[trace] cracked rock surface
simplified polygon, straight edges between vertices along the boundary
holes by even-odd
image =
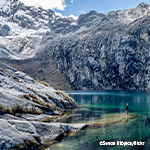
[[[81,129],[87,125],[76,125],[76,126],[58,123],[44,123],[40,122],[41,120],[54,117],[52,115],[62,115],[66,109],[71,109],[76,107],[76,102],[64,92],[56,90],[48,85],[48,84],[37,81],[28,76],[24,73],[4,63],[0,62],[0,149],[31,149],[29,148],[36,149],[41,149],[45,143],[50,141],[59,139],[64,137],[66,133],[77,132]]]
[[[0,149],[5,149],[3,150],[16,148],[21,149],[31,149],[29,148],[36,149],[41,149],[43,145],[47,142],[54,140],[60,139],[64,137],[66,133],[75,132],[77,132],[85,128],[88,125],[83,124],[75,125],[59,123],[47,123],[33,122],[14,120],[8,120],[0,119]]]

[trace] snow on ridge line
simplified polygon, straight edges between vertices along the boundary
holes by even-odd
[[[78,16],[76,16],[72,14],[71,15],[67,17],[68,16],[63,16],[61,13],[55,12],[55,14],[57,17],[64,18],[73,18],[74,20],[78,20]]]
[[[72,14],[67,18],[71,18],[70,17],[74,19],[74,20],[78,20],[78,16],[76,16]]]
[[[40,28],[39,30],[29,29],[23,28],[17,25],[19,24],[11,22],[8,22],[6,18],[3,18],[1,15],[0,17],[0,24],[3,25],[8,25],[10,29],[8,37],[11,36],[18,36],[19,35],[21,37],[31,36],[35,35],[39,33],[46,33],[48,30],[50,33],[50,29],[48,29]]]

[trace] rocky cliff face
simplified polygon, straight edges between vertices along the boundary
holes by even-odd
[[[1,9],[3,13],[1,13],[1,22],[0,33],[1,37],[0,48],[0,58],[8,62],[19,65],[24,71],[34,77],[47,82],[56,87],[63,89],[68,89],[97,90],[101,89],[130,90],[150,90],[149,61],[149,48],[150,42],[149,38],[150,34],[150,6],[145,3],[141,3],[135,8],[127,10],[121,10],[110,12],[106,15],[98,13],[94,11],[79,16],[78,20],[74,20],[73,18],[64,18],[57,15],[52,10],[45,10],[41,8],[28,7],[17,1],[12,2],[8,1],[1,5]],[[4,9],[8,4],[11,5],[9,14],[4,13],[6,9]],[[62,82],[58,81],[62,78]],[[54,83],[49,79],[53,79]],[[56,75],[61,78],[55,77]]]
[[[97,28],[92,29],[92,31],[86,33],[84,32],[80,33],[80,35],[61,39],[55,46],[53,43],[52,56],[58,64],[60,68],[66,72],[74,86],[79,89],[86,89],[84,90],[93,89],[113,89],[120,90],[118,89],[135,90],[140,90],[149,89],[149,78],[150,80],[149,71],[149,48],[150,42],[149,38],[150,20],[149,18],[143,18],[126,25],[121,24],[116,26],[116,24],[109,25],[102,28],[98,26]],[[52,45],[50,42],[49,45]]]

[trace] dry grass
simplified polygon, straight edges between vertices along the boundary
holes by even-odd
[[[0,105],[0,114],[2,115],[6,113],[12,114],[12,110],[8,108],[3,107],[5,106]]]
[[[38,114],[38,115],[43,113],[35,108],[36,107],[28,108],[27,105],[24,109],[23,107],[19,105],[15,105],[15,106],[11,108],[12,113],[14,114],[19,113],[23,113],[34,114]]]
[[[47,95],[49,99],[54,103],[50,105],[50,107],[55,108],[56,111],[57,104],[54,102],[53,97],[52,97],[49,95]]]
[[[37,99],[37,96],[32,94],[29,94],[29,98],[30,97],[34,99]]]
[[[43,106],[45,106],[52,109],[52,110],[56,110],[56,109],[55,105],[51,104],[50,104],[39,99],[36,95],[30,94],[26,95],[28,94],[24,94],[22,97],[28,100],[30,100]]]
[[[1,104],[0,106],[0,110],[2,110],[4,108]]]
[[[25,100],[30,100],[41,105],[45,105],[46,104],[35,95],[31,94],[22,94],[24,95],[20,97],[27,99]]]
[[[27,89],[31,91],[32,91],[31,88],[28,87]]]
[[[27,105],[24,109],[23,106],[21,106],[17,104],[15,105],[11,108],[5,108],[4,106],[0,106],[0,110],[1,114],[6,114],[6,113],[15,115],[16,114],[28,113],[31,114],[41,114],[43,113],[35,108],[36,107],[28,108]]]
[[[24,111],[27,113],[32,114],[40,114],[38,115],[42,114],[42,112],[38,110],[34,107],[31,108],[25,107]]]
[[[71,101],[76,104],[75,100],[72,98],[66,93],[62,91],[58,90],[54,92],[59,95],[60,93],[64,98],[66,100]]]
[[[2,115],[6,113],[5,108],[4,107],[0,105],[0,115]]]
[[[11,110],[13,114],[20,113],[24,113],[24,111],[23,107],[17,104],[18,105],[14,105],[11,109]]]
[[[56,106],[53,104],[46,103],[48,104],[45,105],[53,110],[56,110]]]
[[[22,94],[24,95],[22,97],[28,100],[30,100],[30,96],[26,94]]]
[[[52,109],[52,110],[56,110],[57,107],[55,106],[57,106],[53,100],[53,98],[51,96],[47,95],[49,99],[53,101],[54,103],[55,104],[51,103],[47,103],[45,99],[42,97],[40,97],[44,100],[43,101],[35,95],[33,94],[27,94],[29,95],[25,94],[22,96],[22,97],[26,99],[34,102],[39,104],[43,106],[45,106]],[[71,106],[73,102],[75,104],[76,104],[75,100],[71,98],[68,94],[67,94],[62,91],[58,90],[54,92],[59,95],[60,95],[64,96],[63,97],[63,100],[62,99],[61,102],[63,106],[64,106],[67,104],[63,101],[64,100],[67,100],[70,104]]]
[[[49,87],[51,86],[47,83],[42,81],[36,80],[36,82],[44,85],[48,87]]]
[[[18,78],[16,77],[12,77],[14,81],[15,80],[16,82],[20,82]]]

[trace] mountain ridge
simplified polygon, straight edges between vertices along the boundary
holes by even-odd
[[[0,58],[3,59],[7,62],[19,65],[25,72],[33,77],[52,84],[53,86],[59,88],[59,84],[61,83],[55,76],[62,76],[63,80],[60,89],[71,89],[88,90],[108,89],[123,90],[146,90],[150,89],[149,62],[149,52],[150,32],[149,28],[150,18],[149,20],[150,6],[146,3],[141,3],[135,8],[124,10],[112,11],[105,15],[94,11],[80,15],[77,21],[72,18],[64,18],[56,15],[53,11],[35,7],[31,7],[20,4],[19,11],[15,12],[13,16],[7,18],[1,16],[0,20],[5,20],[5,22],[0,21],[0,33],[1,37],[0,48]],[[19,28],[10,27],[13,24]],[[67,81],[68,82],[64,87],[63,83]],[[53,71],[49,68],[55,68]],[[55,83],[50,81],[51,78]],[[20,13],[21,10],[24,13]]]

